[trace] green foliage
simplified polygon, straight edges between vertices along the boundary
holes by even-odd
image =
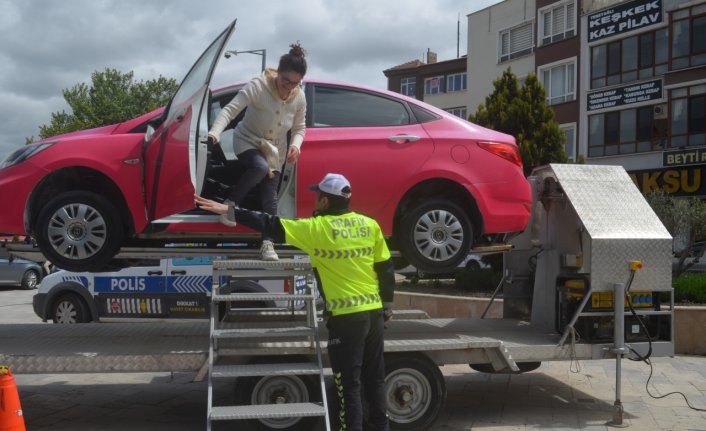
[[[706,237],[706,202],[698,197],[675,197],[662,190],[652,190],[645,194],[645,198],[663,224],[676,241],[678,245],[677,250],[678,263],[673,270],[673,276],[678,278],[688,267],[686,261],[696,240]],[[700,256],[692,256],[702,258],[706,248],[703,248]]]
[[[563,145],[565,137],[554,117],[554,112],[546,103],[546,94],[535,74],[529,74],[520,88],[517,78],[509,67],[503,73],[501,77],[494,81],[494,90],[478,108],[477,113],[469,115],[469,121],[488,128],[506,133],[515,137],[523,162],[525,175],[529,175],[535,167],[554,162],[564,163],[568,161]]]
[[[673,279],[673,283],[675,298],[675,302],[680,303],[689,303],[706,304],[706,273],[684,273]]]
[[[63,89],[63,95],[72,112],[63,111],[51,113],[51,120],[49,124],[39,126],[39,137],[44,138],[79,130],[103,126],[125,121],[155,109],[165,104],[176,91],[178,87],[176,80],[160,76],[156,79],[145,81],[135,81],[133,71],[123,73],[114,69],[107,68],[103,71],[96,71],[91,74],[91,86],[81,82],[69,89]]]

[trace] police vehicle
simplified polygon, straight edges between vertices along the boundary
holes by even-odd
[[[55,323],[81,323],[98,321],[102,318],[208,318],[210,314],[213,256],[199,257],[185,257],[143,260],[139,264],[114,272],[102,272],[98,273],[58,271],[44,278],[33,300],[34,311],[44,321],[51,320]],[[289,290],[289,280],[238,280],[225,287],[233,293],[246,293],[285,292]],[[231,306],[260,308],[281,307],[288,305],[265,301],[261,302],[246,302]],[[297,277],[294,282],[296,292],[305,289],[307,281],[305,277]],[[222,285],[227,281],[219,280]]]

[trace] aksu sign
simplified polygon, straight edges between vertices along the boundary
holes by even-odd
[[[592,42],[622,33],[634,30],[661,22],[663,17],[661,0],[646,1],[644,0],[638,0],[629,2],[620,5],[588,16],[588,43]]]

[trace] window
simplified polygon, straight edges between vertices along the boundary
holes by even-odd
[[[569,160],[576,161],[575,150],[575,123],[568,125],[561,125],[560,127],[563,132],[565,136],[564,145],[565,152]]]
[[[591,88],[598,88],[645,79],[664,74],[667,70],[667,57],[668,29],[664,28],[651,32],[626,38],[622,40],[592,47],[591,52]]]
[[[407,96],[416,98],[416,77],[407,77],[401,79],[400,93]]]
[[[703,65],[706,64],[706,26],[706,5],[703,4],[673,12],[670,16],[672,21],[671,54],[671,70]]]
[[[702,145],[706,145],[706,84],[702,84],[685,88],[676,89],[670,91],[671,109],[671,147],[678,147]]]
[[[564,4],[540,11],[541,35],[541,44],[544,45],[574,36],[575,32],[575,6],[573,2]]]
[[[439,94],[444,92],[444,76],[437,76],[435,77],[425,78],[424,84],[425,86],[425,90],[424,95],[432,95]]]
[[[531,53],[534,47],[533,33],[533,24],[530,22],[511,29],[500,32],[500,43],[499,61],[500,63]]]
[[[467,115],[466,114],[467,112],[466,107],[458,107],[456,108],[452,108],[446,109],[446,111],[454,115],[463,119],[467,119]]]
[[[541,69],[540,70],[540,76],[546,92],[546,101],[550,105],[567,102],[575,99],[575,64],[572,62]]]
[[[595,157],[646,152],[660,149],[662,145],[662,140],[665,136],[653,114],[655,105],[636,108],[589,116],[589,142],[588,157]]]
[[[447,91],[452,92],[465,91],[467,88],[467,73],[459,73],[457,74],[453,74],[448,76],[447,83]]]
[[[381,126],[402,125],[410,123],[410,117],[405,105],[398,101],[360,91],[336,87],[319,85],[314,88],[313,119],[313,127],[340,127]]]

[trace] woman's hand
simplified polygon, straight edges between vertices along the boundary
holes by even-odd
[[[219,144],[219,139],[214,136],[213,134],[209,133],[208,135],[208,139],[213,140],[211,141],[215,144]]]
[[[287,162],[291,164],[296,164],[300,154],[300,150],[298,147],[294,146],[290,146],[288,151],[287,158]]]
[[[228,205],[216,202],[217,201],[210,200],[194,194],[194,202],[196,207],[218,214],[226,214],[228,211]]]

